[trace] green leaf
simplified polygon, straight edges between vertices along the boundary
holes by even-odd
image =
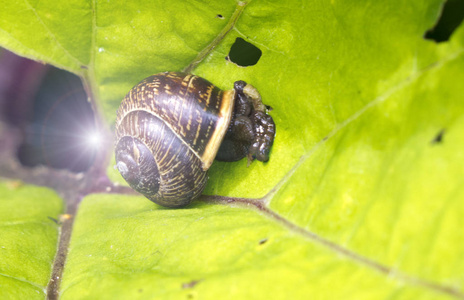
[[[58,231],[57,219],[63,208],[62,200],[52,191],[46,188],[23,185],[17,182],[0,181],[0,293],[0,299],[44,299],[46,287],[50,278],[51,269],[56,250]]]
[[[311,242],[275,221],[251,210],[235,207],[203,204],[199,203],[188,209],[176,210],[161,209],[152,205],[142,197],[135,197],[104,195],[95,195],[89,197],[81,204],[62,284],[62,299],[83,299],[87,298],[108,299],[145,299],[150,298],[177,299],[181,298],[244,299],[305,299],[310,294],[322,299],[379,299],[394,295],[399,299],[432,299],[438,295],[420,287],[406,286],[387,276]]]
[[[464,100],[464,25],[459,27],[448,42],[437,44],[422,37],[436,23],[442,1],[319,1],[307,3],[256,0],[247,4],[231,32],[193,71],[224,89],[232,88],[234,81],[242,79],[258,88],[276,123],[277,135],[269,163],[254,162],[248,169],[245,160],[233,164],[214,162],[205,194],[235,197],[240,199],[205,197],[186,209],[172,210],[161,208],[141,197],[96,194],[86,197],[82,203],[76,220],[61,288],[64,299],[97,298],[246,298],[253,299],[317,297],[323,299],[443,299],[464,297],[464,237],[463,233],[464,197]],[[21,3],[26,14],[18,19],[12,5],[0,13],[0,44],[21,54],[52,63],[81,75],[97,96],[109,124],[115,119],[114,113],[125,93],[136,83],[148,75],[162,71],[185,69],[225,27],[237,6],[235,1],[212,3],[183,2],[141,3],[95,2],[87,6],[82,3],[59,5],[68,22],[53,23],[53,15],[43,2],[29,3]],[[238,36],[262,49],[262,57],[256,65],[244,69],[225,59],[232,44]],[[118,176],[110,164],[109,172],[115,181]],[[30,29],[39,24],[37,32]]]
[[[50,1],[24,0],[26,1],[9,1],[2,3],[2,9],[0,13],[0,44],[27,57],[50,63],[59,67],[79,74],[83,68],[89,65],[91,59],[92,29],[91,7],[89,2],[77,0],[63,2]],[[71,15],[67,26],[63,26],[63,16]]]

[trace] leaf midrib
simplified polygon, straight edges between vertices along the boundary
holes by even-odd
[[[261,200],[266,203],[266,207],[269,211],[268,216],[276,215],[272,218],[277,222],[279,218],[291,224],[291,226],[287,226],[288,230],[302,233],[315,243],[331,248],[331,250],[352,259],[356,262],[374,269],[378,268],[374,265],[363,261],[369,259],[333,243],[335,247],[326,245],[328,241],[306,229],[292,223],[286,218],[281,216],[268,208],[268,204],[272,201],[281,188],[287,183],[292,176],[323,144],[334,136],[340,131],[356,120],[371,108],[387,100],[394,94],[411,85],[415,82],[422,76],[430,71],[438,70],[446,64],[461,56],[464,51],[462,48],[460,50],[431,65],[414,73],[386,91],[370,102],[344,121],[338,124],[326,137],[315,144],[314,146],[301,156],[299,160],[266,195]],[[424,288],[428,288],[436,291],[440,291],[459,298],[464,298],[464,295],[460,293],[447,292],[447,287],[434,284],[414,277],[408,276],[398,271],[393,272],[389,267],[387,272],[382,272],[387,275],[395,277],[398,280],[411,284],[416,284]],[[90,85],[94,93],[96,93],[94,68],[96,39],[96,1],[92,0],[92,43],[90,51],[91,57],[89,68],[86,73],[90,75],[84,77],[85,80],[95,83]],[[52,36],[58,46],[60,46],[75,62],[82,63],[74,57]],[[346,250],[355,255],[347,255]],[[41,21],[35,12],[34,12],[39,20]],[[247,199],[255,201],[257,200]]]

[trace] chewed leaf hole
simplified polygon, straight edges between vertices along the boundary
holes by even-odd
[[[431,142],[431,144],[436,144],[441,143],[443,142],[443,138],[446,131],[447,130],[444,129],[440,130],[436,136],[435,136]]]
[[[94,114],[80,79],[76,75],[60,69],[49,67],[41,82],[37,91],[31,100],[31,115],[25,125],[24,132],[24,139],[18,150],[18,159],[24,166],[33,167],[41,165],[57,169],[66,169],[73,172],[82,172],[87,171],[94,161],[97,151],[97,147],[100,138],[97,133]]]
[[[425,34],[423,38],[433,40],[438,43],[448,41],[450,37],[458,26],[461,24],[464,18],[464,1],[460,0],[447,0],[444,5],[439,19],[433,28],[429,29]]]
[[[233,45],[232,45],[228,55],[226,59],[240,66],[245,67],[255,65],[259,60],[263,52],[257,47],[241,38],[237,38]]]

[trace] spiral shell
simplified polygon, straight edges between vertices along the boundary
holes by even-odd
[[[178,207],[186,205],[201,194],[207,182],[207,171],[214,159],[231,120],[234,103],[234,90],[222,91],[206,80],[197,76],[186,74],[165,72],[148,77],[131,89],[122,102],[117,112],[116,129],[116,156],[117,168],[132,188],[138,191],[157,204],[169,207]]]

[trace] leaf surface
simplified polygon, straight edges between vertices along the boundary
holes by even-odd
[[[252,210],[229,206],[197,204],[187,209],[173,211],[154,207],[142,197],[95,195],[89,197],[82,203],[75,228],[62,285],[62,299],[84,299],[88,298],[109,299],[137,299],[158,298],[169,299],[190,298],[235,299],[239,298],[266,299],[306,299],[310,294],[322,299],[380,299],[394,296],[398,299],[436,299],[437,294],[426,289],[407,285],[340,255],[308,240],[304,237],[283,226],[274,220]]]
[[[235,164],[214,162],[205,194],[244,198],[249,207],[198,201],[188,209],[174,210],[163,209],[140,197],[96,194],[85,198],[77,216],[62,286],[62,298],[180,298],[305,298],[309,295],[323,299],[411,299],[464,298],[464,280],[463,190],[464,167],[464,86],[464,26],[459,26],[448,42],[437,44],[422,37],[436,23],[442,1],[388,1],[356,2],[344,1],[288,2],[255,0],[249,3],[225,39],[194,69],[194,73],[207,79],[224,89],[231,88],[235,80],[245,80],[258,88],[276,123],[277,135],[269,163],[255,162],[247,168],[245,159]],[[32,23],[14,19],[11,8],[0,12],[0,44],[23,55],[46,61],[81,75],[97,96],[107,121],[111,124],[120,101],[133,85],[152,73],[183,70],[223,30],[237,6],[235,1],[212,3],[195,2],[129,3],[104,1],[91,3],[60,4],[68,22],[55,21],[42,2],[22,4]],[[242,68],[225,59],[231,46],[238,36],[260,48],[263,54],[257,65]],[[111,178],[120,181],[112,164],[107,168]],[[31,24],[37,23],[40,30],[32,33]],[[255,206],[258,197],[266,206]],[[72,27],[73,19],[82,25]]]
[[[62,200],[52,191],[46,188],[23,185],[13,181],[0,181],[0,288],[0,299],[45,299],[45,290],[49,280],[57,243],[58,231],[57,219],[63,208]]]

